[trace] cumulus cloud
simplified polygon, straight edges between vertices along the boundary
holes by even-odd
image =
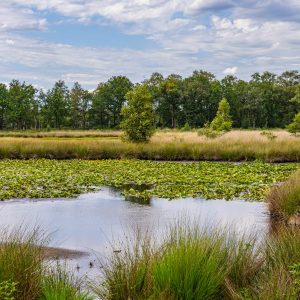
[[[234,67],[230,67],[226,68],[223,72],[223,74],[228,75],[235,75],[237,71],[238,68],[235,66]]]
[[[44,85],[61,77],[69,82],[78,80],[87,85],[97,84],[98,80],[105,80],[110,76],[120,74],[128,75],[132,80],[141,80],[155,71],[166,73],[176,72],[185,75],[190,73],[195,69],[206,69],[219,75],[234,74],[239,70],[239,75],[246,78],[253,72],[268,69],[277,73],[289,68],[293,69],[299,67],[300,54],[300,2],[296,0],[281,1],[277,0],[261,1],[257,0],[149,0],[80,0],[11,0],[1,5],[0,16],[0,65],[4,71],[1,80],[9,80],[8,76],[19,77],[30,80],[42,80]],[[26,38],[21,31],[36,30],[46,30],[52,23],[46,18],[49,12],[57,14],[63,22],[89,23],[98,26],[109,24],[126,34],[134,35],[138,34],[152,40],[156,47],[145,49],[141,51],[128,48],[118,49],[103,47],[94,48],[82,47]],[[23,66],[17,69],[15,62]]]

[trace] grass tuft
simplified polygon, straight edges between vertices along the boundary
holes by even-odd
[[[288,222],[291,217],[296,218],[300,211],[300,171],[293,174],[284,182],[278,186],[271,189],[267,195],[267,201],[269,205],[270,212],[273,219],[282,220]],[[295,218],[295,223],[297,220]]]

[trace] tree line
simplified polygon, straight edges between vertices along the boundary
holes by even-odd
[[[133,84],[126,76],[116,76],[111,78],[106,82],[100,83],[94,91],[85,90],[78,82],[69,90],[64,81],[57,81],[52,88],[47,91],[34,89],[33,85],[13,79],[8,86],[0,83],[0,130],[51,129],[51,128],[88,129],[94,128],[119,129],[123,117],[121,108],[126,105],[126,94],[131,91],[137,86],[147,86],[150,92],[154,116],[154,128],[180,128],[187,125],[192,128],[199,128],[212,121],[216,114],[220,100],[226,98],[230,106],[230,112],[233,122],[233,127],[240,128],[283,128],[292,121],[295,115],[300,109],[300,78],[299,72],[295,70],[285,71],[280,76],[270,72],[254,73],[249,81],[242,80],[230,75],[218,80],[212,73],[200,70],[194,72],[189,76],[183,79],[180,75],[172,74],[166,77],[158,73],[153,73],[151,77],[138,84]]]

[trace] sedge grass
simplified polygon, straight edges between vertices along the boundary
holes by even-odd
[[[279,186],[273,187],[267,195],[267,200],[269,207],[270,212],[273,219],[282,220],[286,222],[292,217],[300,213],[300,171],[298,171],[293,174],[285,181],[281,184]]]
[[[121,252],[115,253],[102,265],[102,270],[104,281],[100,284],[92,286],[94,291],[101,299],[221,299],[231,299],[240,294],[240,289],[247,287],[256,279],[258,272],[261,267],[261,259],[256,258],[255,243],[250,244],[243,239],[238,242],[228,238],[227,230],[202,230],[195,226],[191,226],[186,223],[178,223],[168,231],[160,242],[155,241],[150,235],[138,235],[135,239],[127,240],[127,244],[123,245]]]
[[[81,292],[81,283],[77,281],[73,274],[57,264],[57,267],[51,267],[50,261],[46,262],[44,259],[44,253],[43,246],[46,245],[48,238],[38,227],[30,230],[23,226],[11,229],[3,228],[0,233],[0,299],[4,300],[87,300],[92,299],[85,294]]]
[[[65,139],[57,138],[47,139],[25,138],[5,137],[0,139],[0,158],[18,158],[22,159],[37,158],[64,159],[72,159],[76,158],[87,159],[118,159],[131,158],[153,160],[213,160],[230,161],[259,160],[271,162],[300,162],[300,142],[299,138],[291,135],[284,131],[275,132],[277,138],[271,140],[266,137],[261,135],[258,131],[240,131],[236,130],[225,134],[215,139],[208,139],[204,137],[199,137],[196,132],[157,132],[148,144],[134,144],[125,142],[118,138],[116,139],[103,138],[99,139],[81,139],[75,138]]]

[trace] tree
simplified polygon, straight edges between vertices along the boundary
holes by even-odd
[[[5,126],[5,119],[8,105],[8,101],[7,97],[8,95],[8,91],[6,85],[1,83],[0,86],[0,130],[3,130]]]
[[[296,134],[299,132],[300,132],[300,111],[294,118],[293,122],[287,126],[289,132]]]
[[[93,95],[91,112],[93,113],[92,122],[95,127],[100,127],[115,128],[119,127],[120,123],[121,110],[123,105],[125,102],[125,94],[133,88],[133,84],[127,77],[123,76],[116,76],[111,78],[105,83],[100,83],[97,88]]]
[[[228,102],[224,97],[220,102],[216,116],[214,119],[211,123],[210,127],[212,130],[221,131],[229,131],[232,127],[232,121],[230,115],[230,106]]]
[[[44,116],[47,121],[47,125],[49,125],[52,127],[60,129],[62,126],[67,125],[67,117],[69,116],[70,98],[70,94],[68,89],[64,82],[60,80],[61,81],[56,82],[52,90],[48,91],[45,101],[43,111]]]
[[[26,85],[25,82],[21,83],[17,80],[12,80],[9,86],[9,90],[7,96],[7,121],[10,125],[10,128],[15,129],[25,129],[33,127],[33,122],[35,118],[35,111],[36,113],[35,106],[35,97],[36,89],[31,85]]]
[[[123,118],[123,120],[121,124],[121,128],[125,131],[125,137],[130,141],[138,143],[139,142],[147,142],[150,138],[154,132],[154,128],[153,101],[151,93],[149,89],[146,85],[140,85],[133,90],[127,93],[125,97],[127,101],[127,105],[123,106],[121,114]]]
[[[76,82],[73,87],[70,94],[70,108],[72,127],[75,128],[86,128],[87,116],[90,105],[91,96],[89,92],[83,89],[80,84]]]
[[[163,123],[164,127],[165,125],[172,128],[176,128],[178,119],[180,112],[182,101],[182,77],[176,74],[170,74],[161,84],[161,100],[160,104],[159,111],[162,115]]]

